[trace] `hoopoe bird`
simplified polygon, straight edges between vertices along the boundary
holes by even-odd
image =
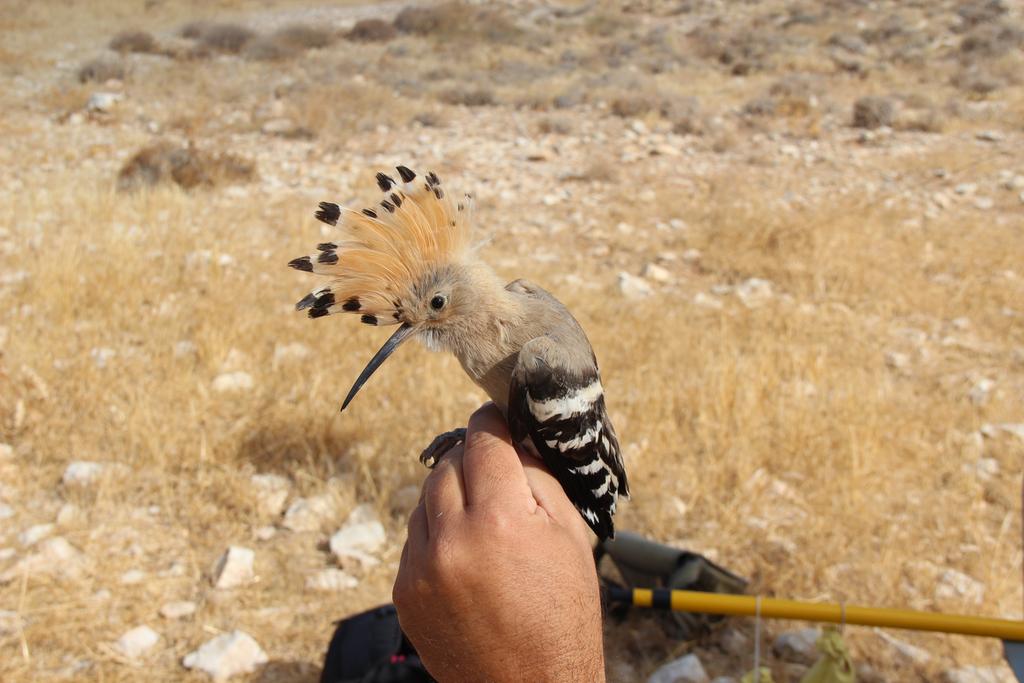
[[[616,434],[607,412],[596,357],[582,328],[563,304],[545,290],[521,278],[505,285],[478,256],[472,240],[472,196],[453,202],[433,172],[421,177],[404,165],[396,168],[400,181],[379,172],[375,178],[384,197],[377,206],[357,211],[321,201],[316,218],[342,230],[338,240],[319,244],[315,254],[294,259],[291,268],[329,277],[295,305],[314,319],[340,312],[358,315],[364,324],[399,326],[356,379],[343,403],[342,412],[379,366],[405,341],[415,336],[431,349],[453,353],[469,377],[485,391],[506,418],[514,442],[547,465],[587,523],[601,539],[614,537],[613,517],[618,496],[630,495]],[[440,456],[465,438],[465,427],[438,435],[419,458],[431,468]]]

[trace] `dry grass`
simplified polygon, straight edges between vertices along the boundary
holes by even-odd
[[[542,282],[573,308],[595,345],[635,492],[619,525],[710,555],[770,595],[1021,617],[1020,483],[1024,445],[1006,435],[974,440],[984,423],[1023,422],[1024,356],[1021,207],[1007,191],[987,214],[960,198],[942,214],[925,211],[935,192],[967,179],[993,194],[998,171],[1022,164],[1019,146],[979,147],[972,131],[985,125],[1020,134],[1020,87],[987,93],[1000,107],[938,127],[946,137],[897,132],[889,148],[856,143],[848,126],[855,101],[864,96],[922,89],[917,73],[893,68],[868,83],[843,73],[797,80],[772,70],[783,51],[771,35],[722,33],[700,45],[677,74],[629,69],[648,50],[636,17],[601,9],[558,28],[582,39],[568,71],[563,53],[502,44],[501,34],[543,33],[502,21],[476,45],[465,31],[480,15],[436,24],[455,9],[444,5],[431,15],[407,15],[393,43],[326,44],[274,65],[228,57],[206,62],[166,62],[124,85],[129,113],[110,123],[54,124],[92,92],[71,74],[37,73],[47,87],[28,105],[9,94],[0,132],[20,145],[0,154],[0,274],[25,273],[0,285],[0,441],[15,446],[14,462],[0,461],[0,500],[19,510],[0,532],[0,546],[21,549],[16,533],[74,504],[57,531],[92,559],[85,576],[68,582],[36,577],[0,586],[0,607],[24,616],[24,628],[0,636],[0,680],[202,681],[181,669],[180,658],[216,632],[240,628],[256,636],[274,662],[253,680],[313,681],[333,619],[388,600],[408,510],[399,492],[423,481],[414,454],[438,431],[460,424],[483,399],[451,358],[408,346],[375,377],[343,417],[336,413],[342,394],[384,334],[334,317],[312,322],[291,309],[310,282],[283,265],[323,235],[310,214],[317,200],[333,198],[355,206],[372,197],[372,171],[397,163],[434,166],[451,187],[479,193],[478,223],[492,241],[483,253],[504,275]],[[358,570],[360,589],[326,596],[304,589],[307,576],[330,564],[319,533],[279,533],[267,543],[254,540],[254,529],[269,523],[248,480],[254,472],[277,472],[293,482],[293,496],[328,494],[338,509],[322,530],[329,533],[359,502],[374,505],[387,526],[390,544],[376,569]],[[116,175],[137,150],[187,150],[180,139],[155,147],[150,121],[165,135],[196,139],[200,148],[255,159],[261,178],[234,188],[198,181],[189,193],[171,182],[118,194]],[[936,680],[944,667],[998,661],[996,643],[935,635],[894,633],[933,654],[933,664],[915,670],[866,629],[847,629],[856,662],[872,664],[886,680]],[[611,661],[630,661],[638,679],[680,648],[640,621],[608,626]],[[259,584],[229,593],[211,589],[209,567],[229,542],[256,547]],[[815,160],[784,156],[743,128],[742,104],[769,93],[788,143]],[[617,271],[637,272],[655,260],[674,278],[648,299],[626,300],[614,285]],[[85,491],[58,485],[65,464],[75,459],[120,462],[128,469]],[[107,645],[142,622],[164,637],[142,665],[125,664]],[[981,603],[936,595],[939,571],[966,572],[986,585]],[[635,121],[635,115],[686,158],[633,152]],[[925,98],[904,103],[926,112],[956,92],[946,82],[960,66],[943,63]],[[752,278],[770,280],[774,296],[749,309],[729,289]],[[713,638],[699,650],[711,674],[737,674],[746,661],[720,654]],[[232,395],[212,391],[215,376],[236,368],[253,374],[254,389]],[[266,121],[286,121],[317,136],[314,143],[261,134]],[[199,603],[195,618],[161,622],[158,605],[182,598]],[[608,41],[641,42],[640,52],[618,51],[621,71],[606,69]],[[154,9],[168,28],[199,15],[190,6]],[[794,29],[825,44],[838,25],[808,25],[799,17]],[[968,394],[982,376],[997,381],[989,401],[973,404]],[[297,342],[311,350],[306,360],[285,361],[274,351]],[[556,115],[538,112],[575,88],[583,93]],[[885,45],[896,25],[872,26],[869,39]],[[82,17],[101,47],[114,31]],[[146,581],[124,586],[118,577],[130,568],[146,571]],[[974,473],[982,455],[999,464],[987,480]],[[158,155],[150,165],[173,178],[173,160]],[[63,39],[64,21],[82,10],[64,8],[52,31]],[[30,8],[22,26],[49,26]],[[720,310],[698,303],[697,293],[721,302]],[[649,103],[644,110],[626,110],[633,97]],[[822,143],[807,131],[825,121]]]

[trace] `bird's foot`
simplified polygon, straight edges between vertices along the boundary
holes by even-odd
[[[429,446],[420,455],[420,462],[428,468],[433,469],[441,456],[464,441],[466,436],[466,428],[458,428],[439,435],[435,437]]]

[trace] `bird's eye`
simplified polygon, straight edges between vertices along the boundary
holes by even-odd
[[[442,309],[446,305],[447,301],[446,297],[442,295],[436,295],[430,300],[430,305],[433,310],[438,311]]]

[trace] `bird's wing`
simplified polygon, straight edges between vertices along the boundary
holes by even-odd
[[[614,536],[613,516],[618,495],[628,496],[628,485],[615,432],[607,413],[598,370],[595,363],[588,371],[569,370],[558,360],[563,356],[556,351],[557,341],[547,335],[530,341],[521,349],[511,380],[508,407],[508,420],[512,437],[518,444],[530,440],[534,448],[561,484],[567,495],[596,534],[602,539]]]

